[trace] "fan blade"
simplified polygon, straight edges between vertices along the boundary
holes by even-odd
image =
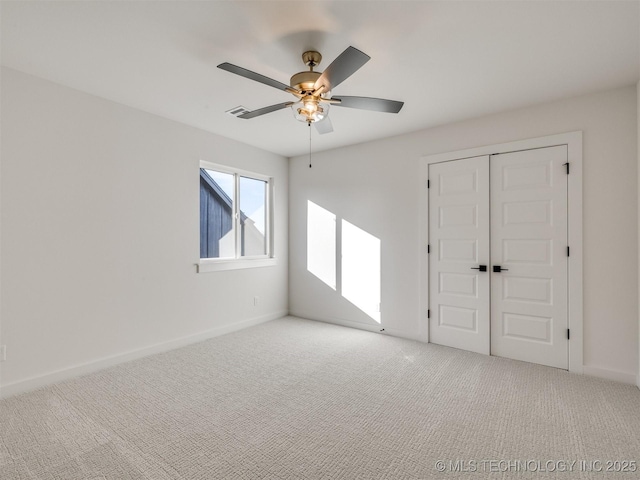
[[[264,84],[282,90],[286,91],[291,88],[287,85],[278,81],[265,76],[246,69],[226,62],[216,66],[219,68],[224,70],[241,76]]]
[[[369,56],[355,48],[350,46],[335,59],[324,71],[314,84],[314,90],[318,89],[324,85],[324,92],[330,91],[349,77],[365,64],[370,58]]]
[[[404,102],[375,98],[351,96],[343,96],[339,97],[333,97],[332,100],[339,100],[339,103],[333,104],[337,106],[376,111],[388,113],[398,113],[404,105]]]
[[[318,122],[314,122],[314,125],[318,133],[322,135],[325,134],[333,132],[333,127],[329,117],[325,117],[322,121]]]
[[[252,118],[266,114],[283,109],[292,105],[295,102],[286,102],[277,104],[262,108],[249,112],[243,114],[238,116],[237,118],[248,119],[252,119]]]

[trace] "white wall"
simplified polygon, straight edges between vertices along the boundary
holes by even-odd
[[[287,208],[288,166],[287,159],[237,142],[8,69],[2,69],[2,285],[2,342],[7,344],[7,361],[2,364],[2,383],[4,395],[106,364],[103,359],[169,342],[158,350],[287,314]],[[195,266],[199,256],[199,163],[200,159],[233,166],[275,177],[276,193],[275,245],[278,266],[197,274]],[[259,296],[259,304],[254,308],[253,297]]]
[[[579,130],[584,134],[584,363],[589,373],[633,382],[638,370],[638,218],[636,137],[636,87],[629,87],[498,114],[359,145],[314,154],[313,168],[309,170],[307,157],[290,158],[290,249],[289,306],[292,314],[388,332],[418,339],[420,327],[419,297],[420,254],[419,235],[422,220],[419,216],[420,185],[418,181],[420,156]],[[375,236],[381,241],[381,286],[382,322],[380,327],[369,317],[306,270],[306,206],[308,199]]]
[[[636,124],[637,126],[637,144],[638,166],[638,203],[639,201],[638,213],[640,216],[640,80],[636,86],[637,108]],[[637,383],[638,387],[640,387],[640,351],[638,360],[639,364],[638,368]],[[640,260],[640,218],[639,221],[639,241],[638,245],[639,251],[639,262]],[[639,318],[639,334],[638,341],[640,345],[640,316]],[[639,264],[639,279],[640,277],[640,262]],[[638,297],[640,298],[640,291],[639,289]]]

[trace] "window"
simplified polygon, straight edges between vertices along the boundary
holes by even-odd
[[[272,179],[261,175],[235,170],[201,161],[200,176],[200,255],[199,272],[207,271],[273,265],[275,262],[272,253]]]

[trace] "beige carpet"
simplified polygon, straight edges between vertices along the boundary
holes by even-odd
[[[640,473],[590,472],[583,470],[624,470],[624,465],[605,462],[640,461],[640,391],[635,387],[567,373],[559,370],[288,317],[181,349],[160,354],[0,402],[0,479],[153,479],[327,479],[514,478],[640,478]]]

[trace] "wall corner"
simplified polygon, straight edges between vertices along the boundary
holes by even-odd
[[[636,114],[637,142],[637,152],[636,152],[638,159],[638,181],[637,186],[639,214],[639,240],[638,242],[639,256],[638,275],[640,279],[640,81],[638,81],[636,88],[637,116]],[[640,389],[640,312],[639,310],[638,327],[638,372],[636,384]],[[640,284],[639,286],[639,299],[640,297]]]

